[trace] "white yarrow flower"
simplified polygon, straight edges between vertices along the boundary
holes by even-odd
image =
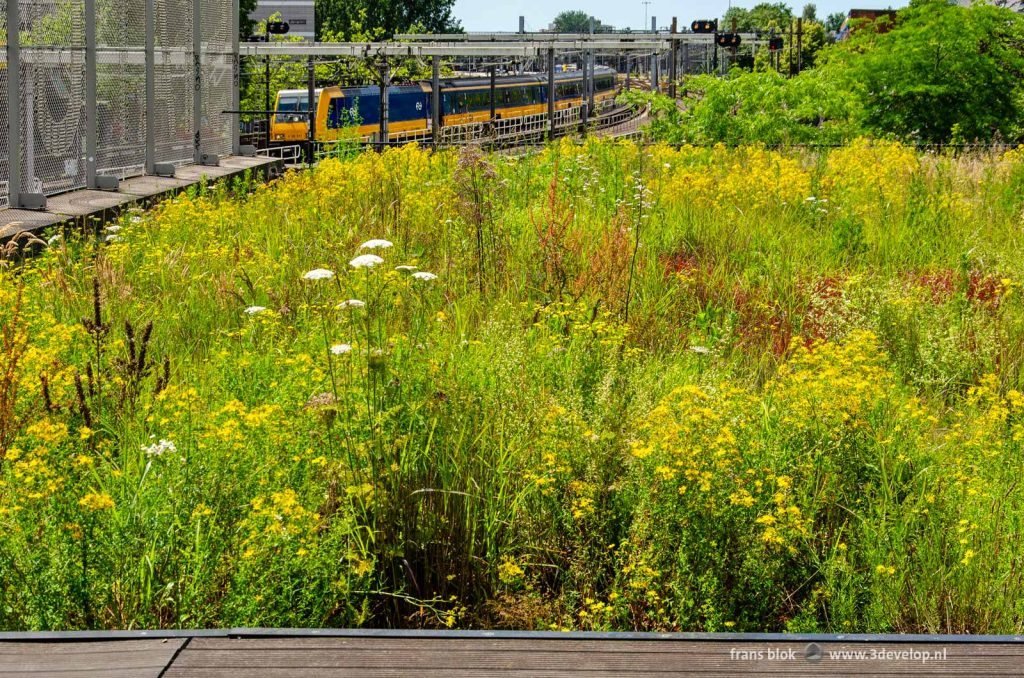
[[[122,226],[115,224],[110,224],[105,227],[105,230],[110,233],[116,233],[122,230]]]
[[[381,239],[371,239],[360,245],[359,249],[385,249],[393,247],[393,243],[387,240]]]
[[[350,353],[352,350],[352,346],[349,344],[342,343],[331,346],[330,350],[333,355],[342,355]]]
[[[690,347],[690,350],[695,353],[703,355],[711,354],[711,350],[708,347],[696,345]]]
[[[365,302],[361,300],[357,299],[349,299],[338,304],[336,308],[342,310],[353,308],[362,308],[366,306]]]
[[[327,269],[319,268],[308,271],[302,277],[307,280],[320,280],[331,279],[335,276],[334,272]]]
[[[371,254],[365,254],[356,257],[348,263],[354,268],[371,268],[380,264],[384,263],[384,260],[379,256]]]
[[[436,279],[438,275],[425,271],[413,273],[412,278],[416,280],[423,281],[432,281]]]
[[[262,306],[257,306],[253,305],[255,306],[250,306],[245,309],[244,312],[249,315],[254,315],[262,312],[267,310],[267,308]]]
[[[142,449],[148,457],[160,456],[167,452],[173,453],[177,451],[176,445],[171,440],[161,439],[158,442],[148,446],[143,446]]]
[[[105,237],[105,241],[109,243],[118,242],[120,241],[120,237],[118,235],[114,234],[110,234]]]

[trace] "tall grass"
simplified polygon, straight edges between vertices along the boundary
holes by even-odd
[[[245,626],[369,626],[728,630],[1019,632],[1024,628],[1022,430],[1024,155],[926,156],[895,144],[862,142],[827,153],[651,147],[593,141],[580,146],[565,142],[521,158],[403,148],[329,161],[266,186],[205,187],[144,213],[130,213],[99,238],[57,237],[39,257],[0,270],[0,415],[0,626],[11,629]]]

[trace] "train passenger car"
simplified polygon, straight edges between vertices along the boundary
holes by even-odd
[[[380,118],[380,88],[373,86],[352,88],[329,87],[316,92],[316,141],[337,140],[345,130],[357,126],[357,134],[364,136],[378,133]],[[446,126],[488,121],[490,117],[490,78],[460,78],[441,80],[441,123]],[[495,78],[495,117],[499,119],[546,113],[548,100],[547,76],[532,74]],[[430,129],[432,93],[431,82],[388,87],[389,105],[388,126],[390,134]],[[285,90],[278,97],[278,113],[273,119],[272,139],[275,143],[304,141],[306,137],[306,105],[309,97],[305,90]],[[559,110],[583,104],[583,71],[555,72],[555,109]],[[595,103],[615,97],[616,81],[614,69],[598,66],[594,74]]]

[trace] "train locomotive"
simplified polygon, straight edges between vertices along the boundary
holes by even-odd
[[[315,140],[319,142],[339,139],[345,130],[355,126],[360,136],[375,134],[380,127],[380,88],[373,86],[343,88],[335,86],[314,90]],[[441,125],[448,126],[490,121],[490,78],[468,78],[442,79],[440,83]],[[548,83],[545,75],[527,74],[495,78],[495,117],[499,119],[546,113],[548,104]],[[406,133],[429,129],[431,125],[432,84],[428,80],[412,84],[388,87],[388,128],[390,133]],[[282,90],[278,94],[271,126],[271,144],[303,142],[307,139],[308,111],[308,90]],[[559,110],[583,104],[583,71],[555,72],[555,109]],[[596,67],[594,71],[594,103],[615,97],[616,92],[616,71],[607,67]]]

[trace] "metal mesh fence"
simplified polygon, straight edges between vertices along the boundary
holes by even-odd
[[[84,0],[19,0],[21,36],[21,62],[19,90],[21,105],[21,185],[23,191],[50,194],[85,187],[84,137],[85,127],[84,109],[85,98]]]
[[[144,56],[146,0],[96,0],[97,70],[97,174],[124,178],[144,173],[146,149],[145,60]]]
[[[201,151],[206,154],[227,155],[231,152],[232,116],[222,113],[232,109],[233,76],[231,3],[220,0],[200,0],[202,23],[202,59],[201,63],[202,101]]]
[[[124,178],[144,173],[147,162],[183,164],[192,162],[197,148],[206,154],[229,155],[232,149],[234,116],[223,111],[234,109],[234,16],[237,0],[0,0],[0,209],[9,206],[13,187],[21,194],[54,194],[84,187],[91,182],[93,142],[95,144],[95,174]],[[17,14],[19,41],[7,48],[7,24]],[[147,31],[152,18],[152,82],[148,83]],[[95,75],[95,100],[88,99],[93,71]],[[95,61],[87,40],[95,34]],[[94,125],[87,123],[95,108]],[[194,18],[194,7],[202,13]],[[26,196],[21,202],[34,203]]]
[[[193,95],[196,82],[193,59],[193,0],[155,0],[155,89],[158,106],[151,113],[155,131],[156,147],[156,157],[158,161],[182,164],[192,162],[194,155]]]

